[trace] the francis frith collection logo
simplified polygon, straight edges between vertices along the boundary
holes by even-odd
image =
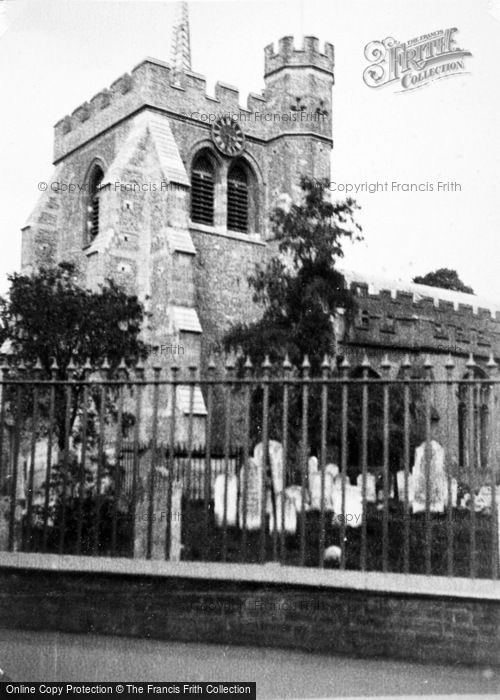
[[[370,64],[364,71],[363,79],[368,87],[377,88],[393,83],[398,84],[403,92],[422,87],[435,80],[460,74],[466,72],[465,59],[473,55],[470,52],[457,47],[454,38],[457,28],[450,28],[419,36],[402,43],[391,37],[378,41],[372,41],[366,45],[364,53]]]

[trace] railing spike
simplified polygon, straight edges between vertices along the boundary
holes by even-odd
[[[424,361],[424,367],[428,369],[429,369],[433,367],[433,363],[432,362],[429,354],[427,354]]]
[[[119,364],[118,369],[121,370],[126,371],[128,368],[124,357],[122,357]]]
[[[344,357],[340,365],[341,369],[346,370],[350,369],[351,366],[347,357]]]
[[[494,352],[491,352],[488,360],[487,367],[491,370],[498,368],[498,365],[494,358],[493,353]]]
[[[325,353],[321,367],[322,370],[327,370],[331,369],[331,362],[329,357],[328,354]]]
[[[109,362],[107,357],[105,357],[101,365],[101,369],[105,371],[108,371],[110,368]]]
[[[40,357],[37,357],[35,364],[33,369],[36,371],[40,371],[44,368],[43,367]]]
[[[451,370],[455,368],[455,364],[452,356],[451,353],[449,353],[446,359],[445,366],[446,369]]]
[[[292,364],[289,357],[289,353],[287,351],[285,354],[285,357],[283,361],[283,369],[286,371],[288,371],[292,369]]]
[[[208,366],[208,370],[213,372],[216,368],[216,366],[213,354],[211,354],[209,358]]]
[[[51,364],[50,369],[53,371],[57,371],[59,368],[59,366],[55,357],[54,357]]]
[[[412,364],[408,353],[407,353],[404,358],[401,366],[402,366],[403,369],[410,369],[412,366]]]
[[[371,368],[371,364],[365,351],[361,364],[361,367],[364,368]]]
[[[304,357],[302,364],[302,368],[305,369],[310,369],[311,365],[307,353]]]
[[[252,363],[249,355],[247,355],[246,358],[244,365],[245,370],[249,370],[253,369],[253,365]]]
[[[472,368],[476,367],[476,363],[474,360],[473,354],[471,353],[470,352],[468,360],[466,364],[466,367]]]
[[[263,368],[261,369],[267,370],[271,369],[272,365],[270,361],[269,355],[266,355],[264,360],[261,366]]]
[[[387,370],[391,368],[391,364],[389,360],[388,354],[385,354],[381,363],[381,368],[385,370]]]

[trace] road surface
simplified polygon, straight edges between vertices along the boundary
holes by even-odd
[[[178,643],[120,637],[0,630],[0,667],[13,680],[22,682],[51,681],[126,681],[130,682],[199,681],[257,681],[257,698],[318,698],[402,695],[488,694],[500,698],[500,670],[416,664],[383,660],[371,660],[309,654],[287,650]]]

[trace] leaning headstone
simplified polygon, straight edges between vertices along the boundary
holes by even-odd
[[[239,523],[241,528],[245,524],[247,530],[257,530],[261,527],[262,513],[262,469],[260,465],[256,463],[254,459],[250,458],[245,466],[244,465],[240,473],[240,494]]]
[[[216,526],[222,527],[224,523],[224,510],[226,510],[226,525],[230,527],[236,525],[237,511],[237,504],[238,484],[236,475],[230,475],[218,474],[215,480],[214,489],[214,510]],[[227,488],[226,485],[226,477],[227,479]]]
[[[443,512],[448,500],[447,495],[448,490],[447,485],[447,477],[445,471],[445,455],[443,447],[436,441],[432,440],[427,445],[426,441],[416,448],[415,455],[415,462],[412,473],[413,474],[414,490],[413,512],[419,512],[425,510],[426,506],[426,463],[428,460],[429,466],[429,503],[431,512]]]

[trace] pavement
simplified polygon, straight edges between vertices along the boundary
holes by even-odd
[[[22,682],[95,682],[99,681],[152,682],[203,682],[224,681],[257,682],[257,698],[345,698],[411,696],[423,697],[456,696],[467,698],[480,694],[483,700],[487,697],[500,698],[500,669],[416,664],[400,661],[361,659],[313,654],[277,649],[179,643],[126,637],[68,634],[64,633],[17,631],[0,629],[0,667],[11,680]]]

